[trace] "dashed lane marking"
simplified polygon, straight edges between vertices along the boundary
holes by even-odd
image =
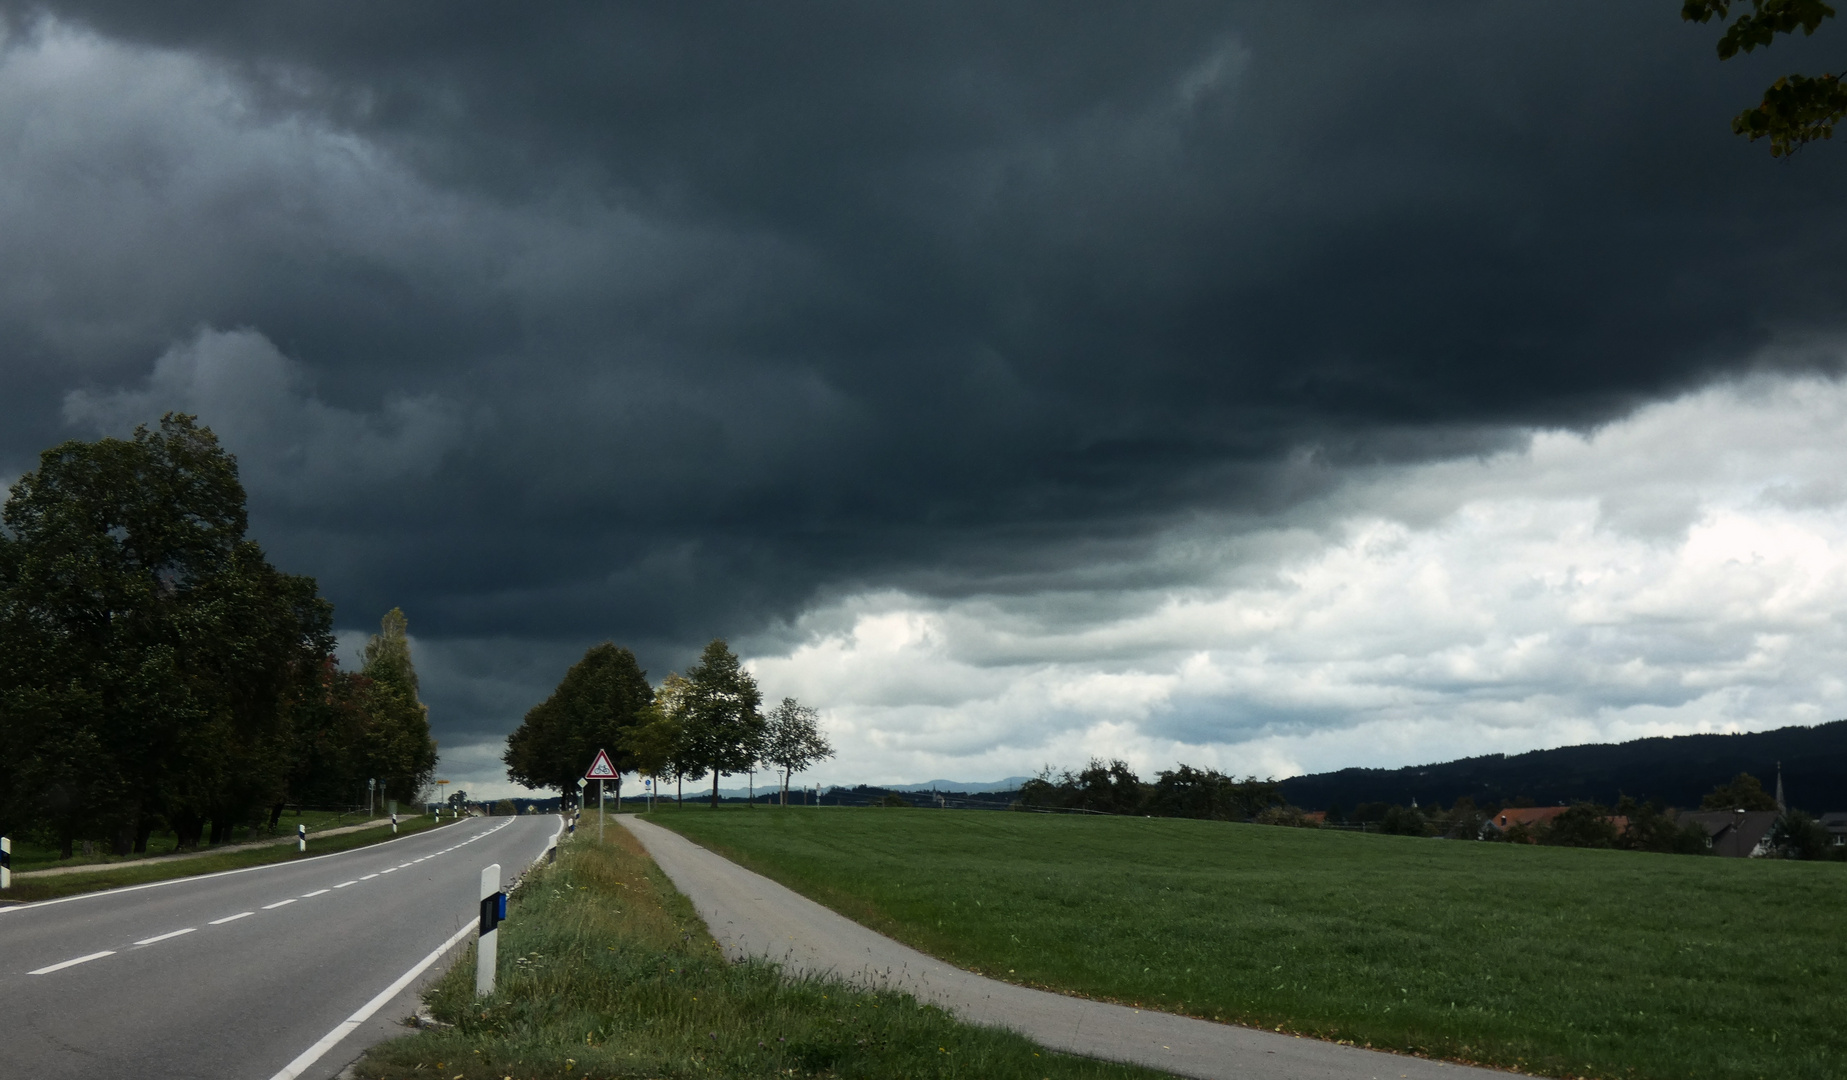
[[[28,972],[29,975],[43,975],[115,954],[113,950],[105,950],[44,967]]]
[[[157,935],[134,942],[134,946],[146,946],[186,934],[194,932],[196,928],[185,928]]]
[[[263,906],[262,910],[273,910],[297,902],[297,898],[290,898],[272,904]]]
[[[220,919],[210,921],[209,925],[221,925],[247,917],[255,913],[250,911],[246,911]]]
[[[303,895],[302,898],[311,898],[325,893],[330,891],[330,889],[324,888]]]

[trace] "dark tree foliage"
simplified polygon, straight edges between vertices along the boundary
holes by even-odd
[[[598,750],[606,750],[619,773],[636,769],[634,733],[655,718],[652,709],[654,693],[631,651],[606,642],[591,647],[566,673],[552,695],[529,711],[520,726],[510,735],[503,759],[511,779],[528,787],[570,792],[590,767]]]
[[[1781,816],[1774,827],[1772,842],[1778,854],[1783,858],[1813,860],[1827,858],[1831,853],[1831,835],[1813,817],[1801,811],[1791,810]]]
[[[1777,79],[1766,91],[1760,104],[1737,115],[1732,122],[1733,131],[1754,141],[1768,137],[1772,156],[1783,157],[1810,141],[1831,138],[1834,127],[1847,112],[1847,89],[1838,73],[1824,73],[1818,76],[1791,74]],[[1750,0],[1750,11],[1742,11],[1729,23],[1716,48],[1721,61],[1771,45],[1778,35],[1800,32],[1810,36],[1836,11],[1822,0]],[[1744,8],[1743,0],[1683,0],[1681,18],[1693,22],[1726,21],[1734,6]]]
[[[1068,771],[1056,773],[1049,767],[1022,785],[1020,799],[1025,806],[1086,811],[1113,814],[1131,814],[1143,812],[1146,796],[1144,786],[1134,772],[1121,760],[1113,760],[1106,764],[1094,757],[1085,769],[1075,775]]]
[[[675,705],[681,725],[685,755],[712,773],[711,806],[717,808],[719,775],[734,774],[755,768],[761,759],[768,722],[760,712],[761,694],[753,677],[742,667],[723,639],[715,639],[704,648],[699,662],[686,672],[684,691]]]
[[[1697,825],[1681,825],[1670,810],[1656,801],[1643,804],[1624,796],[1615,809],[1615,814],[1626,819],[1626,827],[1619,837],[1618,846],[1628,850],[1675,854],[1710,854],[1705,831]]]
[[[1590,802],[1580,802],[1573,805],[1547,823],[1538,833],[1539,842],[1546,845],[1586,848],[1614,848],[1618,846],[1619,830],[1606,808]]]
[[[1750,773],[1739,773],[1730,782],[1717,786],[1701,800],[1701,810],[1726,810],[1771,811],[1778,809],[1775,798],[1764,789],[1760,781]]]
[[[1182,764],[1173,770],[1159,772],[1155,784],[1143,783],[1126,764],[1116,759],[1106,763],[1094,758],[1085,769],[1075,774],[1048,768],[1021,786],[1020,807],[1234,821],[1249,821],[1266,809],[1285,805],[1273,781],[1247,777],[1241,781],[1212,769],[1198,769]]]
[[[216,840],[287,792],[302,702],[309,697],[332,646],[331,610],[309,578],[281,574],[245,536],[245,502],[234,459],[190,416],[169,414],[155,431],[139,427],[130,440],[69,441],[42,454],[38,468],[13,485],[0,528],[0,832],[34,827],[69,853],[75,838],[107,838],[118,852],[144,849],[149,833],[164,821],[195,843],[208,820]]]
[[[433,777],[438,749],[429,729],[427,709],[419,699],[419,682],[410,656],[407,619],[401,609],[393,608],[382,617],[380,632],[370,638],[365,649],[364,662],[356,688],[360,696],[362,724],[355,763],[365,778],[378,780],[383,797],[408,801],[415,800]]]
[[[1460,798],[1470,797],[1477,806],[1556,805],[1588,800],[1611,806],[1625,796],[1685,808],[1699,807],[1703,795],[1744,769],[1762,777],[1783,764],[1783,778],[1791,798],[1809,806],[1847,806],[1847,720],[1808,726],[1794,726],[1763,732],[1652,737],[1616,744],[1591,744],[1509,755],[1496,754],[1394,769],[1352,768],[1282,780],[1281,789],[1288,802],[1309,809],[1378,804],[1378,814],[1388,804],[1450,805]],[[1357,808],[1347,816],[1359,821]]]

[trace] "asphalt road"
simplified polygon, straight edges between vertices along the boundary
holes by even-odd
[[[402,839],[325,857],[0,909],[0,1079],[125,1076],[194,1080],[259,1080],[296,1075],[312,1080],[334,1076],[367,1045],[391,1033],[390,1023],[413,1011],[415,987],[441,971],[441,949],[466,942],[477,917],[481,869],[499,862],[506,883],[542,854],[561,825],[555,815],[470,819]],[[367,1022],[347,1023],[369,1005],[375,1010]],[[428,960],[421,976],[403,977]]]
[[[874,932],[758,874],[748,871],[671,831],[625,814],[616,819],[631,829],[676,887],[690,899],[727,956],[763,956],[797,972],[827,974],[874,988],[899,990],[942,1007],[968,1022],[1010,1028],[1047,1047],[1086,1056],[1132,1063],[1203,1080],[1501,1080],[1512,1074],[1386,1053],[1044,992],[979,976],[928,956]]]

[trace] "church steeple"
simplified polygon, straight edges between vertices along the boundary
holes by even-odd
[[[1775,800],[1778,811],[1786,814],[1787,809],[1781,772],[1780,760],[1777,764],[1777,774],[1775,794]]]

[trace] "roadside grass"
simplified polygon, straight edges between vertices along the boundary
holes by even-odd
[[[773,964],[727,962],[687,901],[673,889],[626,830],[614,827],[601,845],[581,830],[553,867],[533,870],[511,900],[508,919],[500,925],[498,993],[475,1000],[473,947],[425,994],[432,1016],[453,1027],[433,1028],[373,1047],[356,1067],[356,1075],[374,1080],[533,1077],[698,1077],[983,1078],[987,1080],[1045,1080],[1049,1078],[1155,1078],[1165,1074],[1052,1053],[1010,1032],[966,1025],[905,995],[864,992],[825,979],[784,979]]]
[[[1379,1048],[1550,1075],[1651,1080],[1824,1080],[1841,1076],[1847,1059],[1847,933],[1847,868],[1839,864],[1725,859],[1449,841],[1186,820],[910,810],[760,808],[659,810],[649,818],[919,950],[1000,979],[1096,998]]]
[[[250,847],[141,865],[99,865],[93,870],[85,870],[44,878],[14,879],[11,887],[0,892],[0,901],[27,903],[83,893],[284,862],[355,849],[394,839],[388,826],[316,839],[310,832],[307,853],[299,853],[293,844]],[[439,823],[425,816],[401,822],[399,837],[454,824],[455,819],[445,819]]]
[[[91,865],[104,866],[122,862],[180,854],[176,839],[169,833],[151,838],[147,852],[122,856],[100,853],[89,855],[78,853],[67,859],[60,858],[58,846],[38,844],[27,838],[15,837],[12,864],[16,872]],[[236,830],[233,838],[217,845],[201,844],[197,851],[205,852],[294,835],[297,824],[306,825],[310,837],[318,831],[364,823],[369,820],[388,820],[383,814],[368,820],[364,812],[307,810],[300,813],[286,812],[280,820],[275,833],[245,829]]]

